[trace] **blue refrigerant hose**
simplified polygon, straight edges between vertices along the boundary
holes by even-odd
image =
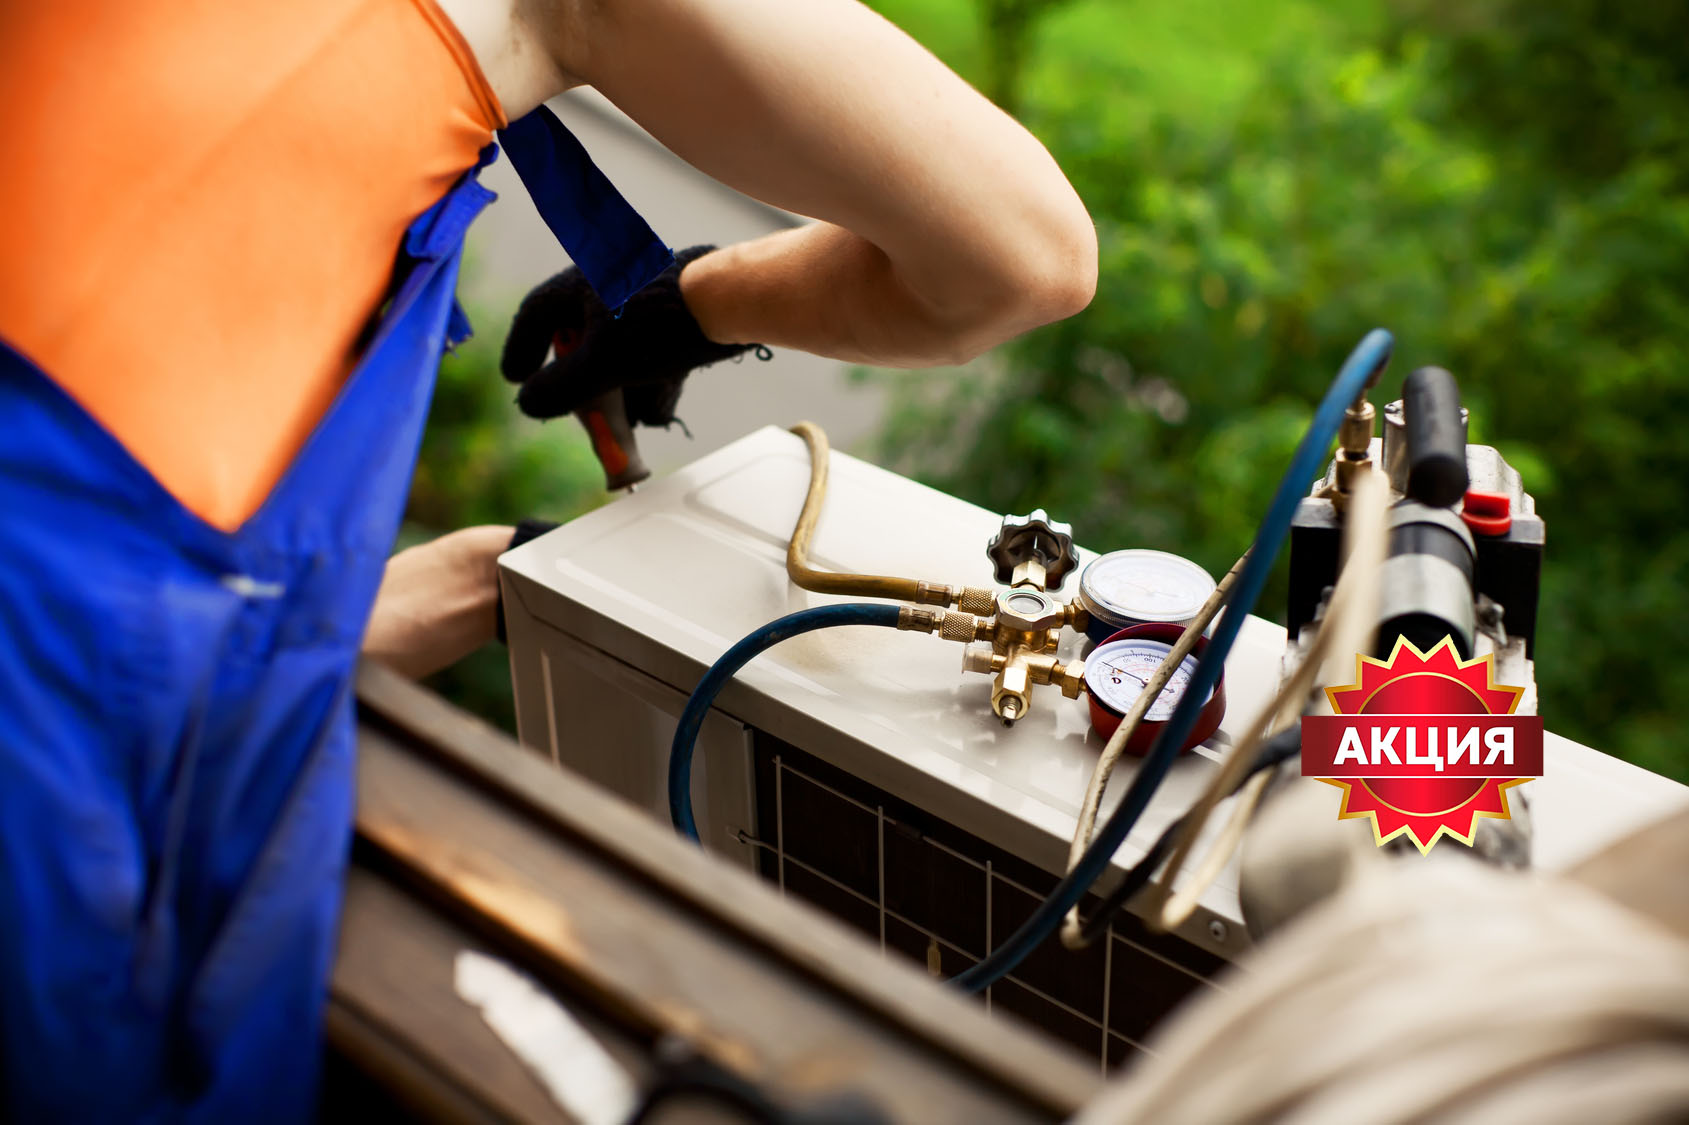
[[[742,667],[765,650],[791,637],[828,627],[858,625],[897,627],[900,607],[894,604],[853,603],[824,605],[793,613],[766,624],[737,643],[710,667],[692,693],[678,723],[669,758],[668,785],[671,819],[676,830],[696,843],[700,840],[694,817],[691,794],[691,763],[699,728],[718,694]]]
[[[953,983],[970,993],[984,989],[1008,973],[1059,928],[1063,918],[1104,872],[1164,779],[1223,669],[1225,658],[1266,582],[1302,497],[1320,472],[1347,407],[1360,396],[1389,360],[1394,338],[1385,329],[1373,329],[1350,354],[1320,404],[1279,485],[1219,621],[1183,695],[1147,755],[1122,800],[1076,864],[1020,928],[987,957],[953,979]]]
[[[1182,697],[1140,767],[1122,801],[1071,870],[1019,929],[984,959],[952,980],[966,991],[980,991],[1005,976],[1058,928],[1064,916],[1101,876],[1163,781],[1224,667],[1224,661],[1242,625],[1259,598],[1309,482],[1318,475],[1348,405],[1357,399],[1387,363],[1394,343],[1389,332],[1376,328],[1350,353],[1315,414],[1280,483],[1222,615]],[[861,603],[822,606],[795,613],[767,624],[736,644],[706,672],[683,712],[672,745],[668,774],[671,818],[677,830],[695,842],[699,840],[690,796],[691,760],[698,731],[716,696],[742,666],[774,644],[804,632],[840,625],[896,626],[899,612],[897,605]]]

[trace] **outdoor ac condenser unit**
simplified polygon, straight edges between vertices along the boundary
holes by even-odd
[[[1026,718],[1008,729],[989,711],[990,678],[960,672],[961,647],[923,634],[857,627],[803,634],[757,657],[722,694],[701,731],[693,781],[699,827],[707,846],[947,977],[966,968],[1018,926],[1062,873],[1076,814],[1102,740],[1090,731],[1086,704],[1041,687]],[[503,556],[501,567],[520,740],[668,821],[666,763],[676,720],[703,670],[744,634],[782,614],[840,599],[802,591],[787,580],[783,558],[810,474],[806,449],[796,436],[768,427]],[[1159,1018],[1249,944],[1238,911],[1234,864],[1204,895],[1201,907],[1176,934],[1152,934],[1134,918],[1121,918],[1108,940],[1080,953],[1050,942],[987,994],[986,1003],[1030,1020],[1112,1068],[1128,1057]],[[810,561],[820,567],[989,586],[992,571],[983,550],[1001,517],[837,452]],[[1683,787],[1550,734],[1545,778],[1530,783],[1538,867],[1561,868],[1668,808],[1689,802]],[[1227,660],[1228,715],[1214,739],[1180,760],[1116,860],[1133,863],[1203,788],[1221,751],[1267,700],[1278,678],[1286,634],[1273,623],[1251,617]],[[1112,810],[1132,772],[1128,759],[1104,799],[1102,816]],[[1083,638],[1068,638],[1061,655],[1075,656]]]

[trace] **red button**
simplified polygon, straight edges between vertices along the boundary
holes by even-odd
[[[1480,535],[1499,536],[1507,534],[1511,526],[1510,501],[1507,495],[1473,490],[1468,490],[1465,495],[1461,517],[1473,532]]]

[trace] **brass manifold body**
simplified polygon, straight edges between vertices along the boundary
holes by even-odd
[[[1084,663],[1080,659],[1063,663],[1055,656],[1064,627],[1084,632],[1089,618],[1082,606],[1060,601],[1043,588],[1049,569],[1038,559],[1014,565],[1009,588],[1000,592],[987,587],[951,585],[900,577],[819,571],[809,564],[808,552],[825,494],[830,450],[824,433],[811,423],[799,422],[792,430],[806,441],[811,457],[811,478],[804,504],[788,545],[787,572],[796,586],[820,593],[887,598],[920,603],[899,607],[898,629],[938,634],[943,639],[964,643],[963,671],[994,675],[991,710],[1009,726],[1029,711],[1031,688],[1041,684],[1057,685],[1067,698],[1077,698],[1084,687]]]
[[[1084,686],[1084,661],[1061,662],[1055,655],[1064,626],[1082,632],[1087,625],[1085,610],[1071,603],[1061,603],[1030,585],[1009,589],[994,600],[1000,612],[984,618],[968,613],[909,606],[900,608],[898,628],[939,634],[940,638],[964,643],[962,670],[995,676],[990,705],[1007,726],[1012,724],[1029,711],[1031,688],[1037,684],[1057,685],[1067,698],[1077,698]]]

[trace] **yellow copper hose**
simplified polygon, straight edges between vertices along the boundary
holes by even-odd
[[[804,503],[789,541],[786,566],[790,579],[801,588],[819,593],[890,599],[948,606],[960,596],[949,586],[915,579],[879,575],[843,574],[815,569],[809,564],[808,553],[827,489],[830,448],[825,432],[811,422],[799,421],[790,430],[803,439],[809,450],[811,462],[810,479]]]

